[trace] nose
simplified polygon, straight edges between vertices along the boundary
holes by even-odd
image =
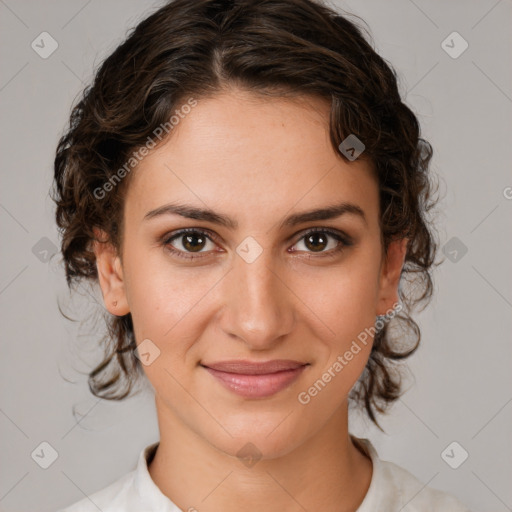
[[[227,274],[223,284],[224,308],[222,312],[220,323],[222,330],[231,337],[235,337],[244,342],[251,350],[263,350],[271,348],[293,329],[294,319],[293,292],[285,274],[271,259],[270,250],[264,250],[256,260],[249,263],[237,255],[235,256],[232,270]]]

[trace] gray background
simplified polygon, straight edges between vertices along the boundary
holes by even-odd
[[[405,0],[353,2],[335,3],[368,21],[378,51],[399,70],[401,92],[422,122],[423,134],[436,149],[432,169],[442,177],[442,214],[438,217],[441,241],[457,259],[447,260],[436,273],[436,296],[430,307],[418,317],[424,333],[420,349],[410,360],[408,391],[382,422],[387,436],[359,417],[351,418],[351,432],[371,439],[382,457],[405,467],[428,485],[454,493],[474,510],[512,511],[512,394],[511,359],[512,297],[510,256],[512,223],[511,124],[512,119],[510,0],[433,2]],[[53,205],[48,196],[55,147],[76,95],[93,74],[94,67],[123,39],[125,31],[162,3],[149,1],[30,1],[0,0],[0,51],[1,164],[0,220],[2,232],[0,283],[2,339],[0,415],[1,441],[0,509],[7,511],[52,511],[104,487],[134,467],[140,449],[159,438],[151,391],[120,404],[100,401],[89,395],[85,374],[98,356],[93,328],[66,321],[58,312],[57,299],[65,305],[69,300],[58,256],[46,262],[58,240],[53,218]],[[42,59],[30,46],[42,31],[48,31],[60,46],[48,59]],[[470,454],[456,471],[446,464],[440,453],[455,440]],[[43,440],[51,444],[58,453],[58,459],[45,471],[30,456]],[[450,57],[440,44],[455,30],[469,43],[469,48],[457,58]],[[94,310],[94,298],[85,291],[71,302],[85,312]]]

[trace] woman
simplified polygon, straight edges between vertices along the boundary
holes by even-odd
[[[394,72],[366,41],[358,27],[323,4],[307,0],[259,1],[175,0],[145,19],[104,62],[72,114],[69,128],[59,144],[55,161],[55,198],[68,284],[87,279],[99,283],[109,318],[105,359],[90,375],[90,388],[97,397],[123,399],[138,377],[145,376],[153,386],[161,440],[142,450],[136,470],[65,511],[299,511],[464,511],[466,506],[448,494],[426,487],[405,469],[380,459],[370,441],[352,436],[348,430],[349,404],[360,405],[379,428],[377,417],[400,396],[401,386],[394,362],[413,354],[419,343],[419,329],[409,314],[420,299],[428,299],[432,291],[431,272],[437,247],[425,214],[433,204],[429,164],[433,150],[421,137],[417,119],[400,98]],[[410,281],[415,281],[421,296],[410,295]],[[403,326],[393,338],[392,325]]]

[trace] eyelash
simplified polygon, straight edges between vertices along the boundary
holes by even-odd
[[[172,246],[171,242],[187,234],[200,234],[206,236],[210,241],[215,242],[217,238],[214,234],[208,231],[196,228],[186,228],[170,235],[164,235],[162,242],[163,246],[170,252],[178,257],[188,260],[194,260],[202,258],[206,256],[197,256],[177,249]],[[344,249],[353,245],[353,242],[346,236],[336,231],[326,228],[312,228],[304,233],[295,243],[297,243],[311,234],[320,232],[321,233],[329,235],[339,242],[338,246],[334,249],[311,256],[304,256],[307,258],[329,258],[333,258]]]

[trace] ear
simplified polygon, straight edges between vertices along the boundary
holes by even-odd
[[[398,287],[401,273],[407,252],[407,248],[409,239],[406,238],[394,241],[389,244],[388,249],[381,267],[379,282],[379,289],[377,309],[376,315],[384,315],[390,311],[399,301],[398,292]]]
[[[103,297],[106,309],[112,314],[116,316],[123,316],[130,312],[126,296],[121,260],[114,246],[108,241],[108,237],[104,231],[96,228],[94,228],[95,239],[93,243],[93,251],[95,255],[99,282]]]

